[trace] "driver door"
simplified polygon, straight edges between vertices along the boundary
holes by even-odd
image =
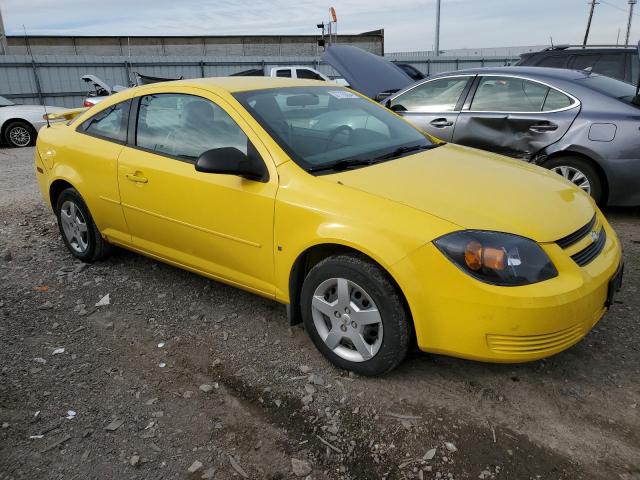
[[[238,113],[222,100],[211,95],[208,99],[201,96],[201,90],[194,90],[194,94],[186,94],[183,87],[178,94],[167,89],[137,98],[132,109],[130,132],[135,132],[119,157],[118,180],[124,214],[131,233],[133,246],[142,251],[188,268],[268,296],[275,295],[273,283],[273,217],[275,196],[277,188],[277,176],[268,152]],[[246,153],[249,148],[255,148],[265,162],[271,177],[265,182],[251,181],[238,176],[196,172],[195,165],[196,158],[205,151],[222,147],[234,147]]]
[[[463,102],[474,75],[459,75],[461,76],[444,77],[426,81],[394,97],[387,102],[387,107],[404,117],[418,128],[444,141],[451,141],[453,137],[456,123]]]

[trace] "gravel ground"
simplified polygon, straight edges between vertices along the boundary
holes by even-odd
[[[288,327],[284,306],[120,249],[107,261],[89,266],[76,262],[64,248],[52,214],[41,201],[33,174],[32,149],[0,151],[0,479],[189,479],[193,478],[426,479],[640,479],[640,294],[640,209],[606,211],[623,242],[626,260],[625,285],[613,308],[586,338],[571,349],[547,360],[517,365],[485,364],[414,352],[394,373],[379,379],[357,377],[331,367],[312,346],[301,327]]]

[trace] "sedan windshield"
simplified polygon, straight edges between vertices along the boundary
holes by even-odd
[[[634,103],[634,98],[636,95],[636,87],[627,83],[605,76],[594,74],[592,74],[576,81],[582,83],[587,87],[597,91],[608,96],[613,97],[628,103]]]
[[[238,93],[235,96],[249,112],[271,135],[296,163],[309,172],[328,172],[361,167],[396,158],[436,146],[416,129],[384,108],[357,95],[350,90],[338,87],[292,87],[286,88],[261,90]]]
[[[8,106],[12,106],[15,105],[15,104],[6,98],[1,96],[0,97],[0,107]]]

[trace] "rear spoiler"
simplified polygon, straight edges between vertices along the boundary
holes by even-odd
[[[75,118],[83,113],[88,110],[87,106],[82,108],[72,109],[60,112],[50,113],[43,115],[43,119],[48,121],[59,120],[65,120],[69,121]]]

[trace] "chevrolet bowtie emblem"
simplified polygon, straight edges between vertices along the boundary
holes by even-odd
[[[595,231],[592,231],[590,235],[591,237],[592,242],[597,242],[599,238],[599,233]]]

